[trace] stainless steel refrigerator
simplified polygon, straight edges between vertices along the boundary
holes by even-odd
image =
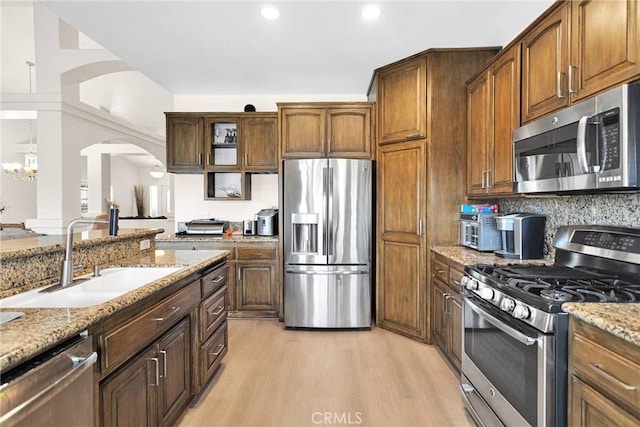
[[[344,159],[300,159],[285,161],[283,170],[284,260],[285,277],[284,286],[284,323],[286,328],[371,328],[372,188],[372,162],[368,160]]]

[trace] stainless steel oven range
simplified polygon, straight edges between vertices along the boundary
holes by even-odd
[[[640,302],[640,229],[584,225],[560,227],[554,241],[556,256],[554,265],[536,264],[520,264],[498,265],[480,264],[466,267],[463,279],[463,350],[461,383],[460,387],[467,409],[478,424],[485,426],[565,426],[567,421],[567,336],[568,320],[560,305],[565,302]]]

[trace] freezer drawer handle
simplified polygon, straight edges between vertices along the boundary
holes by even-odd
[[[368,274],[368,272],[363,270],[345,271],[327,271],[321,272],[307,271],[287,270],[286,273],[294,274],[309,275],[322,275],[320,274],[329,275],[353,275]]]

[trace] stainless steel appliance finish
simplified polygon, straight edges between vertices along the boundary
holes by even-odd
[[[257,221],[257,235],[262,236],[273,236],[278,234],[278,209],[263,209],[256,214]]]
[[[284,295],[284,318],[285,328],[371,328],[371,282],[372,184],[372,163],[368,160],[342,159],[301,159],[285,161],[283,170],[284,190],[284,264],[285,272]]]
[[[640,189],[640,82],[620,86],[607,92],[531,122],[513,131],[514,171],[514,190],[519,193],[537,193],[544,192],[559,193],[600,190],[605,191]]]
[[[460,245],[468,247],[480,251],[493,251],[502,249],[502,244],[501,235],[497,228],[495,217],[500,214],[494,213],[460,213]]]
[[[7,427],[14,426],[93,426],[93,373],[91,368],[97,359],[97,354],[93,352],[91,338],[86,336],[78,337],[3,375],[0,390],[0,425]]]
[[[211,219],[194,219],[187,224],[186,234],[205,235],[222,235],[229,226],[228,222],[226,221]]]
[[[502,250],[496,251],[496,255],[504,258],[515,259],[540,259],[544,257],[544,244],[546,216],[526,213],[514,213],[495,217],[497,228],[501,234]]]
[[[257,231],[257,221],[255,220],[244,220],[243,223],[243,235],[256,235]]]
[[[560,227],[554,240],[556,257],[554,265],[536,264],[515,264],[503,265],[481,264],[466,267],[462,283],[464,291],[463,304],[463,344],[461,390],[466,406],[481,425],[534,426],[566,426],[567,404],[567,338],[568,318],[561,308],[562,303],[569,301],[592,302],[640,302],[640,229],[586,225]]]

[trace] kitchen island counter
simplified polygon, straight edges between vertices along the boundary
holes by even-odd
[[[640,303],[582,303],[572,302],[561,305],[563,310],[573,316],[587,323],[597,327],[640,347]]]
[[[176,272],[149,283],[102,304],[81,308],[0,308],[2,312],[21,312],[25,315],[0,326],[0,372],[4,372],[36,355],[50,347],[87,329],[93,324],[162,290],[191,275],[199,272],[225,259],[230,252],[223,250],[197,251],[180,251],[156,250],[110,263],[101,267],[184,267]]]

